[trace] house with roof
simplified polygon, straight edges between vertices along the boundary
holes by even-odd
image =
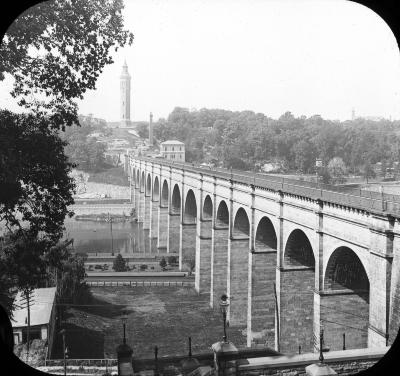
[[[56,313],[55,305],[56,297],[56,287],[50,287],[48,288],[37,288],[32,291],[30,299],[30,340],[37,339],[48,340],[48,349],[52,349],[52,340],[55,327]],[[28,319],[27,302],[25,296],[22,291],[19,291],[14,300],[14,309],[11,321],[13,329],[14,341],[15,344],[23,343],[27,341],[27,333]]]
[[[185,162],[185,144],[182,142],[175,140],[168,140],[166,141],[161,143],[160,146],[160,153],[163,158],[174,161],[179,162]]]

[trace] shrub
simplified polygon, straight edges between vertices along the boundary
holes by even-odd
[[[113,269],[117,272],[122,272],[127,270],[126,261],[122,256],[121,254],[118,254],[114,260],[113,267]]]
[[[175,256],[169,256],[168,259],[168,263],[169,265],[173,265],[177,264],[177,257]]]
[[[162,270],[166,270],[165,269],[167,265],[167,263],[164,257],[163,256],[159,263],[160,266]]]

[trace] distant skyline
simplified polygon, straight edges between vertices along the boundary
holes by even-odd
[[[369,9],[359,4],[343,0],[166,0],[125,0],[124,18],[126,26],[135,36],[132,46],[120,50],[113,55],[115,63],[105,68],[98,80],[95,91],[89,91],[79,103],[79,113],[114,121],[120,120],[120,103],[119,78],[125,58],[131,77],[131,121],[147,120],[151,111],[155,120],[166,116],[177,106],[191,109],[214,108],[236,111],[249,110],[275,118],[290,110],[295,116],[318,114],[327,119],[347,120],[352,118],[353,107],[357,116],[375,116],[396,119],[400,118],[399,94],[400,88],[400,54],[392,31],[381,18]],[[18,110],[9,94],[11,81],[7,80],[0,86],[0,107]]]

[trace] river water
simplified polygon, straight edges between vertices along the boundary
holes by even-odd
[[[149,234],[149,230],[143,230],[143,223],[129,222],[113,222],[111,227],[110,223],[106,222],[89,221],[77,220],[73,218],[69,218],[65,220],[65,238],[74,239],[74,248],[77,253],[87,253],[94,252],[101,253],[114,251],[116,253],[118,252],[124,255],[135,253],[157,253],[157,238],[150,241]]]

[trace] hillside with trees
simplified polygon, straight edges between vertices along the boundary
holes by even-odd
[[[217,109],[205,109],[190,111],[184,108],[176,107],[166,119],[161,119],[155,124],[154,135],[161,142],[168,139],[176,139],[186,143],[186,161],[191,162],[211,162],[229,168],[252,170],[265,163],[278,163],[281,167],[281,171],[294,171],[302,173],[315,173],[315,159],[321,159],[324,167],[338,171],[344,167],[347,172],[371,174],[371,165],[380,162],[388,167],[392,166],[394,161],[400,161],[400,121],[383,120],[378,122],[360,118],[343,122],[327,120],[318,115],[296,117],[290,112],[285,113],[277,119],[273,119],[263,114],[250,111],[235,112]]]
[[[80,126],[74,125],[70,127],[66,128],[65,132],[60,132],[60,136],[67,144],[65,147],[65,153],[68,157],[69,161],[77,166],[77,168],[86,172],[96,172],[101,170],[105,165],[105,159],[106,143],[97,142],[96,137],[87,137],[93,132],[98,131],[102,131],[106,129],[106,123],[102,124],[92,124],[89,119],[79,117]]]

